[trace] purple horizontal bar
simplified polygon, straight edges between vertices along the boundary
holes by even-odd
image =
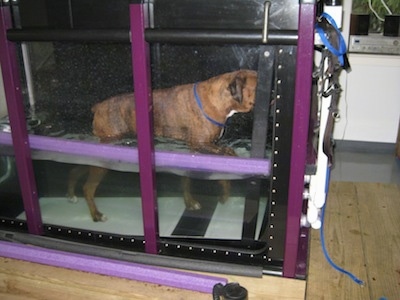
[[[206,293],[212,293],[213,286],[218,283],[227,284],[227,279],[219,277],[210,276],[179,271],[127,262],[123,262],[109,259],[96,257],[53,250],[26,245],[23,245],[0,241],[0,256],[5,257],[58,267],[117,277],[163,285],[177,288],[191,290]]]
[[[233,157],[188,153],[156,151],[155,156],[156,166],[162,168],[169,168],[211,172],[229,173],[253,176],[262,176],[267,177],[270,173],[270,161],[266,159],[258,159]],[[132,147],[77,141],[43,136],[29,135],[29,141],[32,149],[37,150],[50,151],[59,153],[83,156],[94,158],[113,160],[137,164],[138,162],[138,153],[137,149]],[[0,145],[12,145],[11,134],[4,132],[0,132]]]

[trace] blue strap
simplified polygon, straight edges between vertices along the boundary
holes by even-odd
[[[329,51],[338,57],[339,62],[341,66],[345,66],[345,60],[344,55],[345,55],[347,51],[345,42],[343,37],[336,23],[332,17],[328,14],[326,13],[322,13],[320,17],[324,17],[333,27],[337,32],[338,33],[339,41],[339,49],[334,48],[330,42],[328,40],[323,29],[318,24],[317,22],[316,26],[316,30],[318,33],[322,41]]]
[[[220,127],[225,127],[225,124],[219,122],[215,120],[210,117],[204,112],[202,104],[197,92],[197,83],[195,83],[193,87],[193,90],[194,96],[196,100],[197,104],[199,107],[201,111],[207,120],[208,120],[215,125],[219,126]]]

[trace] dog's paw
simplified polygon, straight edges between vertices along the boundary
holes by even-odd
[[[229,200],[229,195],[221,195],[218,200],[219,200],[219,203],[224,204]]]
[[[96,222],[106,222],[108,220],[107,216],[101,213],[96,213],[93,217],[93,221]]]
[[[192,201],[191,203],[186,205],[186,207],[187,209],[192,211],[196,210],[200,210],[201,209],[201,205],[200,203],[196,201]]]
[[[74,204],[78,202],[79,200],[75,195],[73,196],[67,196],[68,200],[70,203],[74,203]]]

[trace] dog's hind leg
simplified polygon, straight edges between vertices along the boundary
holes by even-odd
[[[184,200],[185,205],[187,210],[197,210],[201,209],[201,207],[200,203],[193,198],[191,191],[191,180],[190,178],[185,176],[185,177],[182,178],[182,184]]]
[[[226,180],[219,180],[218,183],[221,187],[222,189],[222,193],[219,199],[220,204],[221,203],[224,203],[228,201],[230,193],[230,181]]]
[[[89,166],[89,175],[87,180],[83,187],[84,195],[88,205],[92,218],[94,222],[102,221],[103,222],[107,220],[107,217],[98,210],[94,200],[94,198],[97,187],[108,171],[107,169],[99,167]]]
[[[73,203],[77,203],[78,199],[75,194],[75,190],[77,182],[85,175],[89,173],[89,167],[87,166],[80,165],[75,167],[69,172],[68,182],[67,197],[69,202]]]

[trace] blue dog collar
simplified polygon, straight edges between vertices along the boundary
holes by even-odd
[[[219,122],[215,120],[210,117],[204,112],[203,107],[201,101],[197,92],[197,83],[195,83],[193,87],[193,91],[196,102],[201,111],[207,120],[208,120],[215,125],[219,126],[220,127],[225,127],[225,124]]]

